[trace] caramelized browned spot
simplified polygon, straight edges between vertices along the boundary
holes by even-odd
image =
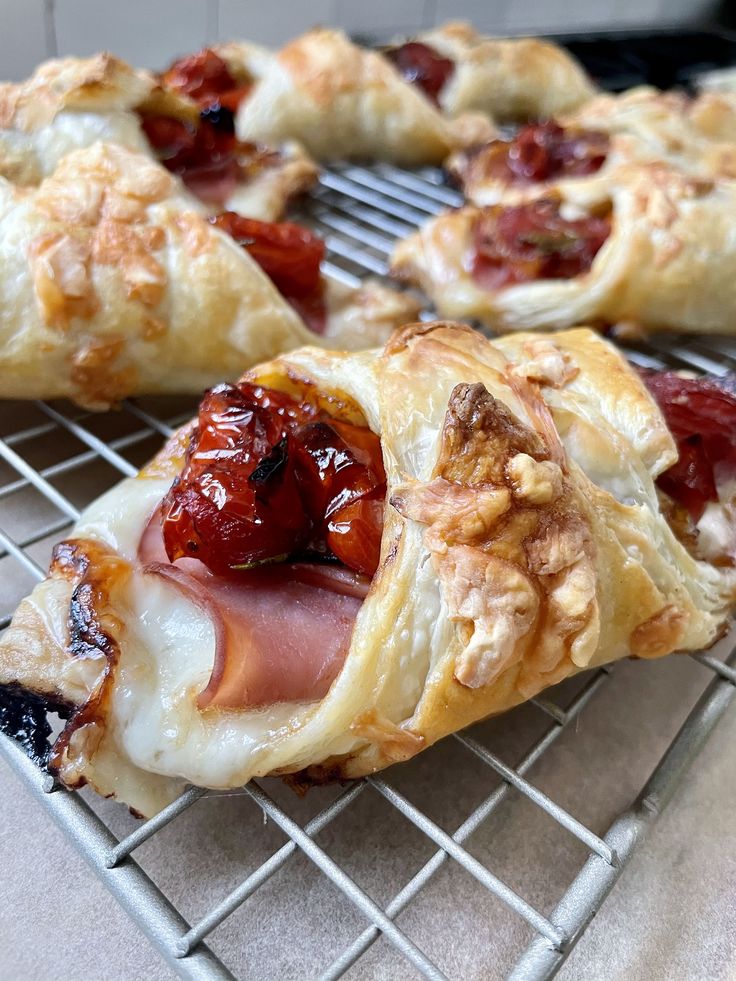
[[[118,361],[124,354],[126,347],[126,339],[119,337],[89,338],[80,342],[71,360],[70,378],[83,394],[86,402],[93,406],[98,404],[103,405],[118,401],[135,388],[137,372],[133,365],[119,366]]]
[[[373,708],[359,715],[350,725],[350,731],[359,738],[364,739],[377,746],[382,757],[387,765],[391,763],[406,761],[421,751],[425,746],[425,738],[400,727]]]
[[[163,297],[167,280],[166,272],[153,253],[163,248],[165,241],[165,234],[161,228],[154,226],[144,226],[138,227],[118,221],[102,221],[97,228],[92,243],[94,261],[102,265],[114,265],[122,271],[129,298],[150,307],[158,306]]]
[[[39,300],[45,323],[49,326],[62,330],[68,329],[71,320],[76,317],[90,319],[99,310],[99,302],[93,288],[90,272],[91,246],[85,238],[76,237],[60,232],[40,236],[31,241],[28,253],[33,273],[35,290]]]
[[[494,398],[482,384],[458,384],[452,392],[445,420],[440,455],[430,483],[413,482],[398,488],[390,501],[403,516],[426,524],[425,541],[439,575],[452,620],[457,621],[464,648],[456,658],[455,679],[471,689],[490,684],[506,668],[521,663],[517,685],[520,691],[540,688],[540,677],[563,676],[571,670],[571,651],[576,643],[576,663],[590,657],[597,641],[594,548],[587,518],[567,476],[542,435],[520,421],[505,404]]]
[[[469,485],[503,482],[506,462],[511,455],[523,453],[540,460],[545,456],[544,444],[538,434],[520,423],[504,404],[493,397],[481,383],[457,385],[453,391],[444,424],[438,474],[448,480]]]
[[[71,539],[56,545],[52,556],[50,574],[62,575],[74,584],[69,613],[69,654],[76,657],[103,657],[107,664],[101,680],[83,705],[75,710],[53,747],[49,767],[55,773],[75,756],[74,737],[78,732],[84,744],[84,754],[89,758],[101,740],[104,730],[104,719],[111,694],[114,672],[119,656],[119,649],[116,637],[121,628],[120,622],[112,610],[110,595],[116,584],[129,575],[131,566],[100,543],[89,540]],[[73,785],[82,786],[86,780],[80,777]]]
[[[677,649],[685,633],[688,623],[688,614],[673,604],[669,604],[635,628],[630,637],[630,648],[632,655],[642,658],[658,657]]]

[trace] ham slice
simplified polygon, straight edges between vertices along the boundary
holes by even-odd
[[[215,661],[209,682],[196,701],[200,709],[252,709],[280,702],[313,701],[324,697],[341,669],[350,644],[354,623],[370,584],[368,579],[340,566],[312,563],[282,563],[263,566],[228,577],[212,574],[202,563],[188,558],[169,564],[164,553],[159,518],[157,512],[142,536],[139,555],[145,573],[163,577],[192,599],[212,621],[215,632]]]

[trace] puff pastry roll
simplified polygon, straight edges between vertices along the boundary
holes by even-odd
[[[736,144],[723,142],[715,143],[696,134],[676,145],[658,141],[655,137],[623,132],[609,134],[602,130],[581,128],[575,123],[564,125],[551,121],[525,125],[512,136],[494,140],[486,145],[453,153],[444,164],[469,201],[482,206],[495,204],[531,201],[569,188],[575,196],[606,196],[606,180],[615,180],[617,172],[629,164],[663,164],[696,177],[733,179],[736,175]]]
[[[56,547],[49,577],[22,603],[0,645],[0,685],[35,693],[70,717],[52,752],[51,768],[68,787],[88,783],[146,815],[158,811],[189,782],[213,788],[237,787],[255,776],[290,773],[297,782],[356,777],[409,758],[452,731],[513,706],[577,671],[630,655],[649,658],[710,645],[721,633],[734,597],[733,556],[720,554],[716,565],[698,558],[675,535],[654,480],[671,473],[678,453],[673,435],[640,377],[610,345],[586,329],[544,338],[512,335],[495,344],[460,324],[414,324],[395,334],[383,351],[348,355],[308,347],[251,370],[237,386],[222,385],[205,395],[197,422],[184,428],[138,477],[124,481],[88,509],[67,541]],[[683,410],[681,395],[657,393]],[[736,399],[720,393],[733,414]]]
[[[635,140],[639,151],[638,160],[645,160],[648,145],[654,148],[662,161],[707,176],[736,176],[733,144],[736,140],[733,108],[727,108],[728,98],[704,95],[694,99],[681,92],[664,92],[649,86],[639,86],[618,95],[602,94],[586,103],[575,112],[561,119],[562,124],[606,132],[611,137],[625,135]]]
[[[677,93],[665,93],[643,86],[620,95],[599,95],[574,113],[552,120],[528,124],[512,135],[495,139],[487,145],[453,153],[445,165],[461,186],[468,200],[480,205],[532,200],[559,188],[588,181],[591,176],[601,179],[613,176],[623,165],[661,163],[695,176],[736,178],[736,109],[728,106],[720,96],[701,96],[696,101]],[[591,191],[605,186],[598,180],[588,186]]]
[[[53,174],[36,188],[20,188],[0,178],[0,397],[68,397],[87,407],[104,408],[128,395],[161,392],[196,392],[222,378],[236,377],[250,364],[307,342],[361,348],[385,340],[393,327],[417,317],[417,300],[371,283],[352,291],[324,280],[319,269],[325,246],[300,226],[263,224],[227,212],[214,220],[198,212],[176,179],[152,160],[113,144],[100,144],[68,154]],[[237,244],[247,232],[246,248]]]
[[[731,274],[736,255],[731,219],[736,205],[736,183],[692,178],[660,165],[622,167],[611,179],[560,185],[556,196],[520,205],[470,206],[438,216],[395,247],[391,271],[399,279],[422,286],[442,315],[476,319],[495,329],[557,328],[588,322],[611,324],[630,321],[647,330],[664,329],[731,334],[736,330],[736,285]]]
[[[460,117],[453,121],[446,119],[417,88],[407,83],[382,54],[353,45],[341,31],[318,29],[301,36],[279,51],[266,72],[239,106],[236,131],[242,140],[275,143],[295,138],[318,160],[358,159],[383,160],[409,166],[442,162],[452,148],[488,139],[495,130],[483,116]]]
[[[596,88],[583,69],[571,55],[553,43],[534,38],[492,38],[481,35],[467,22],[452,22],[422,34],[407,42],[388,49],[387,54],[407,79],[415,83],[444,111],[453,116],[469,110],[481,111],[500,122],[542,119],[573,110],[595,94]]]
[[[233,112],[252,81],[246,65],[260,65],[258,53],[243,44],[236,72],[230,72],[227,62],[209,49],[177,62],[159,80],[106,53],[87,59],[69,58],[45,62],[26,83],[0,85],[0,175],[21,185],[34,185],[51,174],[66,154],[99,141],[113,142],[159,159],[168,169],[180,176],[192,193],[214,210],[228,208],[261,220],[277,220],[290,200],[314,184],[318,169],[299,146],[291,142],[275,148],[245,144],[234,138]],[[227,55],[236,64],[234,52]]]

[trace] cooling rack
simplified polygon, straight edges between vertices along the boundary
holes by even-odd
[[[35,766],[13,740],[0,736],[0,751],[175,972],[186,979],[221,979],[235,976],[216,950],[217,931],[250,903],[257,903],[260,915],[277,917],[276,903],[299,925],[311,916],[301,881],[330,883],[336,912],[320,929],[337,940],[305,969],[283,958],[294,937],[260,963],[259,976],[392,977],[413,974],[438,980],[451,973],[441,959],[442,942],[428,946],[414,939],[410,912],[422,903],[423,916],[440,916],[443,904],[458,902],[434,887],[451,871],[461,874],[459,914],[518,921],[517,943],[504,970],[517,981],[550,978],[557,972],[674,792],[681,777],[733,699],[736,683],[733,657],[736,638],[728,636],[714,650],[677,661],[697,665],[699,700],[685,709],[682,725],[637,795],[634,789],[617,815],[578,818],[586,793],[563,793],[563,787],[546,788],[545,764],[560,745],[575,746],[583,711],[610,686],[620,667],[585,674],[501,718],[446,740],[409,763],[347,786],[310,792],[305,805],[274,781],[254,781],[239,793],[249,805],[246,846],[258,857],[247,873],[232,878],[195,914],[187,912],[170,876],[156,882],[141,858],[154,841],[165,851],[177,843],[176,830],[198,806],[218,806],[228,796],[191,788],[154,819],[136,825],[119,820],[119,807],[64,790]],[[85,505],[123,476],[134,474],[173,429],[195,411],[194,399],[147,399],[125,402],[120,411],[96,416],[62,403],[0,403],[0,629],[7,626],[14,606],[43,575],[52,543],[62,537]],[[351,284],[368,274],[384,276],[393,241],[461,198],[431,168],[409,173],[385,164],[371,167],[345,166],[328,169],[302,216],[327,239],[329,273]],[[545,869],[537,858],[540,883],[530,898],[517,885],[513,859],[500,862],[484,844],[505,833],[504,814],[513,806],[531,808],[571,842],[572,874],[556,895],[545,891]],[[640,366],[681,368],[723,374],[736,366],[736,343],[723,339],[658,337],[627,352]],[[399,866],[403,879],[379,889],[364,887],[350,864],[357,835],[373,850],[368,860],[377,869]],[[440,815],[436,800],[450,801],[454,779],[466,774],[475,792],[465,814]],[[397,819],[407,822],[418,848],[403,865],[390,848]],[[434,791],[429,805],[420,807],[403,787],[412,772]],[[514,744],[513,734],[534,734],[524,746]],[[278,875],[288,882],[279,893],[271,888]],[[277,848],[268,836],[276,829],[284,840]],[[196,852],[201,842],[189,840],[180,848]],[[268,839],[259,851],[253,844],[261,833]],[[258,923],[249,927],[257,942]]]

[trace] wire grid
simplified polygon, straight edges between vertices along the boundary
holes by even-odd
[[[512,768],[471,734],[455,734],[455,744],[501,780],[450,834],[397,788],[391,772],[351,784],[302,827],[257,781],[243,791],[289,840],[194,923],[189,924],[131,855],[209,792],[191,787],[164,811],[119,840],[78,793],[68,793],[39,771],[7,737],[0,738],[0,749],[66,831],[101,878],[182,978],[224,978],[233,976],[206,944],[206,938],[298,853],[303,853],[365,918],[365,929],[320,973],[323,978],[340,978],[382,935],[423,977],[437,979],[446,976],[395,921],[446,864],[452,861],[529,926],[532,938],[511,974],[516,979],[549,978],[556,972],[617,879],[630,855],[673,792],[680,777],[733,697],[736,673],[730,662],[711,653],[694,655],[712,680],[631,809],[614,822],[604,836],[598,835],[526,778],[530,771],[606,683],[611,671],[605,668],[592,673],[566,705],[547,696],[531,700],[535,711],[546,720],[540,736]],[[0,628],[6,627],[16,603],[43,574],[50,544],[67,532],[83,507],[123,475],[131,475],[196,408],[195,399],[156,399],[124,402],[121,412],[95,416],[63,403],[0,404]],[[384,164],[371,167],[345,166],[326,171],[303,217],[326,237],[329,253],[328,272],[348,283],[356,283],[367,273],[383,276],[395,238],[409,233],[431,215],[462,202],[459,194],[444,185],[440,172],[430,169],[409,173]],[[544,913],[473,855],[464,844],[515,791],[541,810],[584,846],[588,857],[552,912]],[[379,905],[314,838],[368,794],[378,795],[431,843],[432,854],[387,904]],[[650,367],[667,366],[723,374],[736,365],[736,343],[722,338],[656,338],[628,353],[636,363]]]

